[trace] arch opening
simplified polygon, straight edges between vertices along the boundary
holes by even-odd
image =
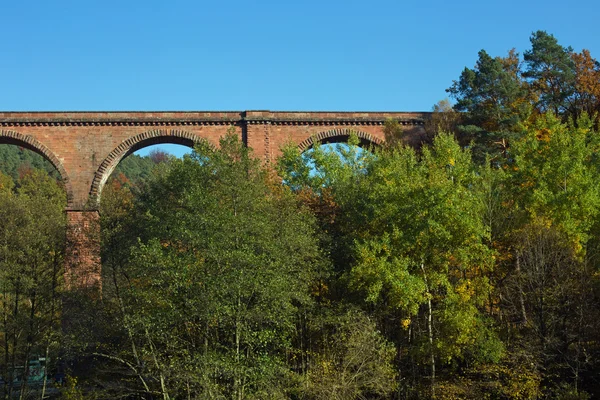
[[[382,140],[368,133],[360,131],[356,131],[351,129],[334,129],[327,131],[321,132],[308,138],[300,143],[298,146],[301,152],[305,152],[313,147],[315,143],[327,144],[344,143],[348,143],[350,136],[354,134],[359,138],[359,146],[363,148],[377,147],[383,144]]]
[[[2,157],[3,165],[0,165],[0,170],[5,171],[12,168],[35,169],[40,169],[45,171],[52,177],[60,181],[64,187],[67,198],[66,208],[72,207],[73,193],[67,172],[58,158],[44,145],[31,136],[25,135],[14,131],[0,130],[0,145],[6,145],[5,153]],[[14,157],[18,157],[20,161],[20,165],[8,165],[8,160],[7,153]],[[19,149],[23,149],[35,155],[24,153]]]
[[[168,144],[182,146],[193,149],[194,145],[202,139],[194,134],[185,131],[169,130],[156,130],[137,135],[124,141],[112,151],[102,163],[95,174],[90,192],[90,202],[92,206],[97,207],[99,206],[102,191],[109,178],[120,163],[132,154],[151,146]]]
[[[119,186],[125,185],[129,187],[133,192],[138,193],[145,188],[145,184],[160,165],[168,163],[177,158],[182,158],[185,154],[189,154],[191,150],[190,146],[170,143],[163,143],[159,144],[152,144],[130,153],[124,156],[109,175],[103,188],[103,193],[106,193],[106,189],[116,180]],[[104,201],[101,196],[100,202]]]

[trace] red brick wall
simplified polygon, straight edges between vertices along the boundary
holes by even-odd
[[[101,290],[100,232],[99,215],[97,211],[67,211],[67,250],[64,275],[67,289],[74,288],[96,289]]]

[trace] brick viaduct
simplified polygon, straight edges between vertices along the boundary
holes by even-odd
[[[232,127],[246,145],[266,163],[270,163],[279,155],[281,146],[290,141],[298,145],[301,150],[309,149],[314,141],[327,142],[344,142],[351,132],[356,132],[363,143],[381,144],[384,140],[383,126],[386,119],[391,118],[399,121],[411,141],[420,142],[424,133],[424,122],[430,113],[412,112],[291,112],[245,111],[241,112],[0,112],[0,144],[13,144],[33,150],[48,159],[60,173],[67,191],[67,237],[68,243],[65,276],[68,285],[83,287],[99,286],[101,282],[98,212],[98,205],[104,183],[121,160],[133,152],[153,144],[170,143],[193,146],[195,142],[205,139],[217,146],[220,138]]]

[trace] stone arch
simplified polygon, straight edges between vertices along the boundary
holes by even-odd
[[[9,144],[24,147],[41,155],[53,165],[59,173],[65,186],[67,197],[67,208],[71,207],[73,202],[73,189],[67,173],[61,161],[57,158],[53,152],[49,150],[46,146],[30,135],[25,135],[15,131],[9,130],[0,130],[0,144]]]
[[[189,132],[173,129],[169,130],[163,129],[157,129],[141,133],[127,139],[122,142],[112,151],[100,165],[94,176],[90,192],[90,200],[93,205],[98,206],[103,187],[109,177],[120,161],[132,153],[140,149],[151,145],[168,143],[182,145],[193,148],[195,144],[205,139]]]
[[[383,141],[372,134],[347,128],[338,128],[320,132],[311,136],[300,143],[298,147],[302,153],[303,152],[311,148],[316,143],[346,142],[351,134],[356,134],[358,137],[362,145],[372,145],[379,146],[383,144]],[[335,140],[337,139],[343,139],[341,140]]]

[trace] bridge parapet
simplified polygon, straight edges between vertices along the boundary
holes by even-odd
[[[136,138],[157,128],[168,127],[167,132],[174,131],[185,132],[192,140],[184,143],[191,145],[198,139],[205,139],[214,144],[232,127],[244,142],[253,149],[256,155],[269,162],[278,156],[283,145],[290,141],[302,147],[320,137],[332,138],[324,133],[348,129],[356,131],[361,137],[371,138],[374,143],[384,141],[383,126],[387,118],[398,120],[410,137],[418,137],[424,130],[423,126],[430,113],[418,112],[330,112],[249,110],[245,111],[221,111],[99,112],[0,112],[0,142],[19,144],[19,138],[29,138],[21,141],[23,146],[28,147],[50,159],[72,188],[69,197],[69,208],[79,210],[94,207],[95,201],[100,194],[98,182],[104,182],[106,178],[97,176],[99,170],[110,172],[114,166],[106,169],[106,160],[117,152],[123,157],[142,146],[160,143],[182,143],[175,135],[162,135],[141,143]]]

